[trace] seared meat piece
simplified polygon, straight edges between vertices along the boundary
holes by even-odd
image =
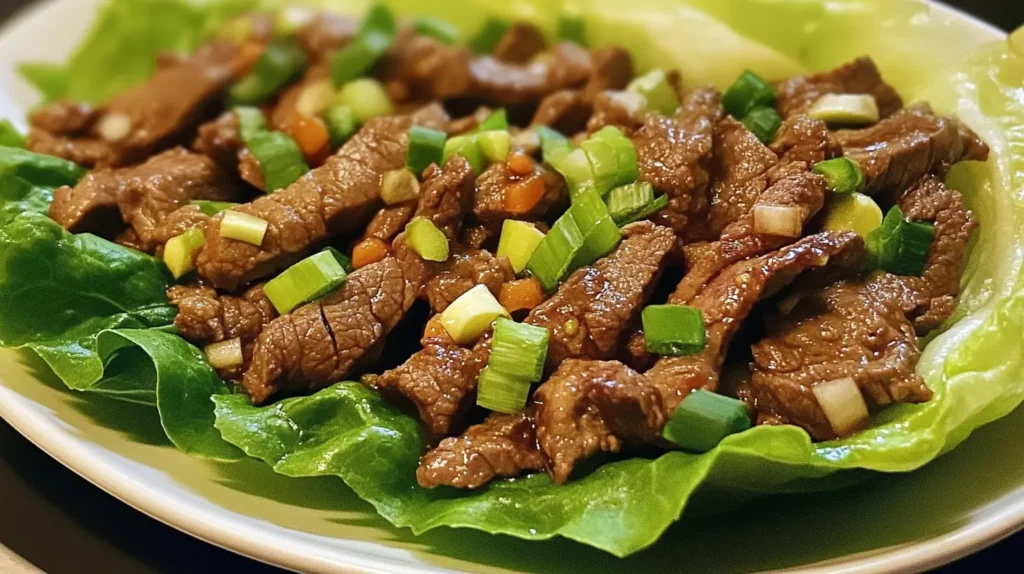
[[[599,93],[608,90],[621,90],[625,89],[634,76],[633,62],[630,53],[621,47],[612,45],[599,48],[591,51],[592,68],[589,79],[581,91],[582,99],[589,104],[593,104]]]
[[[404,167],[408,138],[408,130],[413,121],[408,117],[390,117],[371,120],[321,167],[313,170],[286,189],[261,197],[250,203],[237,207],[236,211],[264,219],[269,225],[263,244],[259,246],[220,237],[220,216],[214,218],[207,230],[206,243],[197,260],[198,273],[218,288],[230,291],[285,268],[300,259],[330,234],[349,235],[362,229],[380,205],[381,176],[388,171]]]
[[[900,111],[872,126],[857,130],[841,130],[834,133],[846,156],[858,162],[865,174],[865,193],[872,194],[886,190],[904,190],[927,173],[939,171],[961,160],[986,160],[989,148],[968,128],[957,119],[934,116],[927,105],[917,104]]]
[[[819,162],[842,155],[842,150],[839,144],[829,131],[825,122],[811,118],[805,115],[793,115],[782,123],[771,146],[772,151],[776,153],[782,163],[802,163],[809,167]]]
[[[546,46],[546,41],[541,31],[531,24],[523,22],[513,22],[494,48],[492,54],[494,58],[504,62],[520,64],[529,62],[535,56],[544,50]]]
[[[369,223],[362,238],[376,238],[390,244],[398,234],[402,232],[414,215],[417,206],[414,201],[383,207]]]
[[[183,233],[192,228],[206,229],[211,217],[207,215],[196,205],[186,205],[165,216],[159,225],[152,232],[152,242],[157,246],[155,252],[156,256],[162,256],[164,245],[172,238]]]
[[[456,135],[465,133],[475,129],[489,117],[494,111],[490,107],[484,106],[479,106],[472,114],[450,121],[445,130],[448,135]]]
[[[266,324],[278,316],[276,310],[264,294],[262,285],[254,286],[240,296],[218,294],[214,289],[200,285],[177,285],[169,288],[167,294],[170,304],[179,308],[175,321],[175,326],[183,338],[200,347],[240,337],[245,361],[241,366],[222,371],[220,376],[231,379],[238,378],[248,365],[257,338]]]
[[[492,240],[496,240],[500,234],[500,230],[495,227],[482,224],[475,224],[464,227],[460,237],[460,243],[466,247],[472,249],[482,249]]]
[[[484,100],[502,105],[508,105],[537,102],[547,95],[561,89],[577,87],[588,81],[592,72],[592,58],[588,51],[574,44],[563,42],[555,47],[549,58],[525,64],[508,64],[490,56],[483,56],[472,59],[469,64],[472,83],[471,90],[472,94]]]
[[[586,127],[587,133],[593,133],[608,125],[616,126],[630,138],[645,124],[646,111],[638,104],[642,103],[641,96],[624,91],[612,90],[606,90],[598,93],[594,100],[593,112],[588,121]]]
[[[76,111],[65,103],[55,104],[56,108],[33,114],[34,123],[28,139],[28,149],[35,152],[58,156],[91,168],[115,167],[137,162],[158,151],[171,145],[194,128],[220,99],[221,95],[233,79],[243,73],[248,64],[236,44],[215,41],[201,49],[190,58],[180,59],[160,68],[148,82],[116,97],[107,104],[90,113],[83,113],[81,108]],[[123,123],[124,134],[118,133],[122,128],[109,126]]]
[[[643,126],[632,136],[636,150],[641,180],[652,184],[656,189],[669,195],[669,206],[651,218],[657,223],[672,228],[678,235],[684,235],[690,226],[704,221],[709,207],[707,197],[712,162],[715,125],[723,114],[718,93],[712,89],[699,89],[688,94],[677,117],[668,118],[655,114],[647,115]]]
[[[306,52],[310,60],[314,62],[326,61],[332,54],[349,44],[356,35],[359,28],[359,22],[347,16],[337,14],[327,11],[319,13],[315,18],[300,28],[296,33],[296,38],[300,47]]]
[[[473,200],[475,188],[475,174],[471,165],[460,155],[452,155],[442,169],[434,164],[425,170],[416,212],[415,216],[427,218],[452,241],[456,239],[459,230]]]
[[[777,101],[776,106],[781,115],[786,118],[807,112],[823,94],[869,94],[874,96],[882,116],[887,117],[899,110],[903,104],[899,94],[892,87],[885,83],[872,59],[868,57],[861,57],[834,70],[806,76],[792,77],[777,84]]]
[[[498,226],[506,219],[518,219],[530,221],[548,220],[561,213],[568,204],[569,196],[565,181],[561,175],[540,165],[535,166],[533,173],[524,177],[511,173],[506,162],[495,162],[485,169],[476,183],[477,189],[473,199],[473,213],[477,219],[486,224]],[[541,179],[546,190],[540,201],[527,213],[519,213],[511,211],[506,207],[506,193],[514,185],[529,185],[533,179]]]
[[[417,34],[412,28],[402,27],[395,41],[376,66],[380,77],[388,87],[389,92],[396,102],[413,101],[431,101],[464,96],[471,90],[472,76],[470,70],[472,56],[466,46],[449,46],[432,37]]]
[[[442,485],[474,489],[485,485],[495,478],[516,476],[525,471],[535,471],[544,469],[544,461],[538,448],[533,413],[531,409],[515,414],[492,413],[483,423],[472,426],[461,436],[444,439],[436,448],[424,455],[417,470],[417,480],[422,487],[431,488]]]
[[[457,298],[477,285],[485,285],[497,298],[503,284],[514,279],[515,275],[507,258],[495,256],[484,250],[468,250],[463,252],[452,254],[447,261],[438,265],[436,273],[426,282],[425,295],[434,313],[441,313]]]
[[[94,123],[101,113],[98,109],[86,103],[63,100],[57,100],[36,108],[30,112],[29,117],[30,125],[34,128],[53,134],[71,134],[80,133],[86,130]]]
[[[152,252],[160,243],[157,239],[156,229],[166,217],[191,200],[198,199],[229,201],[239,198],[239,191],[220,169],[208,157],[177,148],[153,157],[143,164],[133,167],[92,171],[73,188],[63,187],[56,190],[49,214],[52,219],[73,233],[90,232],[109,236],[129,224],[134,231],[133,242],[144,251]]]
[[[218,163],[224,170],[230,173],[237,173],[239,161],[239,153],[246,148],[241,138],[238,116],[232,111],[226,111],[217,118],[200,126],[196,137],[192,145],[192,149],[208,156]]]
[[[405,257],[398,255],[353,271],[339,290],[323,299],[301,307],[268,323],[259,336],[253,352],[252,361],[241,382],[254,404],[261,404],[278,391],[310,391],[319,389],[362,371],[373,363],[382,351],[386,337],[415,301],[425,274],[424,266],[417,256]]]
[[[581,91],[566,89],[557,91],[545,97],[541,102],[531,121],[531,126],[546,125],[564,134],[574,134],[583,130],[586,126],[592,110],[591,105],[584,100]]]

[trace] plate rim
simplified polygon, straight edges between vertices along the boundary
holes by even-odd
[[[0,384],[0,417],[36,447],[91,484],[123,503],[149,517],[188,535],[228,551],[290,571],[358,573],[394,573],[410,574],[444,570],[426,565],[414,567],[381,557],[368,561],[355,552],[322,554],[309,542],[294,541],[284,546],[266,530],[235,521],[231,517],[239,514],[211,503],[222,512],[214,512],[189,502],[166,500],[163,494],[114,465],[109,465],[83,451],[68,447],[65,443],[75,440],[36,409],[19,404],[28,399]],[[822,562],[785,569],[778,572],[807,574],[897,572],[919,572],[947,564],[1000,541],[1024,529],[1024,497],[1003,511],[931,538],[882,550],[875,549]],[[1008,34],[994,25],[937,0],[923,0],[938,11],[967,22],[991,35],[993,39],[1006,38]],[[18,11],[0,27],[0,38],[38,13],[72,0],[41,0]]]

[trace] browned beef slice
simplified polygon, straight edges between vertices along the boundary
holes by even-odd
[[[544,468],[544,461],[538,448],[532,409],[515,414],[492,413],[483,423],[470,427],[463,435],[445,439],[434,449],[424,455],[417,470],[417,480],[422,487],[431,488],[443,485],[474,489],[485,485],[495,478],[516,476],[525,471],[536,471]]]
[[[933,173],[961,160],[986,160],[989,148],[958,119],[935,116],[926,105],[915,105],[900,111],[870,127],[856,130],[840,130],[834,133],[846,156],[858,162],[865,174],[865,193],[872,194],[885,190],[903,190],[928,173]]]
[[[472,249],[482,249],[490,242],[497,239],[500,234],[500,230],[494,226],[490,226],[483,224],[473,224],[465,227],[460,236],[460,243],[466,247]]]
[[[567,89],[557,91],[545,97],[540,103],[538,108],[531,121],[531,125],[545,125],[565,134],[574,134],[584,129],[591,114],[591,106],[585,101],[580,91]]]
[[[613,90],[606,90],[597,94],[594,100],[593,112],[588,121],[586,127],[588,133],[593,133],[608,125],[616,126],[629,137],[633,136],[637,130],[643,126],[647,114],[643,107],[642,96],[630,92]]]
[[[514,279],[515,275],[507,258],[495,256],[484,250],[468,250],[454,254],[445,262],[437,266],[437,272],[426,282],[425,293],[433,311],[437,313],[443,312],[453,301],[476,285],[485,285],[497,298],[503,284]]]
[[[536,165],[532,174],[525,176],[516,175],[511,173],[506,162],[495,162],[486,168],[478,179],[476,192],[473,198],[473,213],[477,219],[484,223],[498,225],[506,219],[516,219],[532,221],[547,220],[561,213],[568,204],[568,190],[564,180],[559,174],[540,165]],[[545,187],[545,193],[535,207],[526,213],[513,213],[506,208],[506,194],[509,188],[515,185],[525,185],[530,178],[541,178]]]
[[[416,211],[416,202],[407,202],[383,207],[368,224],[363,236],[364,238],[375,238],[390,244],[398,234],[402,232]]]
[[[456,238],[466,213],[468,212],[473,201],[475,189],[475,174],[472,167],[467,160],[460,155],[452,155],[442,169],[436,165],[432,165],[426,169],[423,175],[424,180],[422,185],[415,216],[430,219],[451,241]]]
[[[262,285],[254,286],[240,296],[218,294],[213,288],[199,285],[181,285],[168,288],[168,301],[179,309],[174,323],[183,338],[200,347],[240,337],[245,361],[242,366],[222,372],[222,376],[237,378],[243,372],[252,356],[253,347],[263,327],[277,316],[277,312],[264,294]]]
[[[626,332],[627,324],[635,317],[650,294],[675,243],[675,238],[669,229],[642,220],[623,228],[624,240],[614,252],[591,266],[576,271],[559,288],[555,295],[532,311],[524,322],[547,328],[551,333],[548,355],[548,364],[552,369],[567,358],[577,357],[597,359],[613,359]]]
[[[425,337],[423,348],[398,367],[384,373],[376,379],[375,386],[386,396],[398,401],[407,400],[416,408],[432,438],[439,439],[447,435],[465,412],[472,404],[480,371],[486,366],[490,353],[490,338],[486,337],[470,349],[458,345],[443,332],[439,335]]]
[[[462,134],[475,129],[482,123],[492,114],[494,110],[487,106],[479,106],[473,113],[450,121],[444,130],[450,135]]]
[[[97,111],[93,120],[82,123],[68,122],[68,127],[77,128],[57,133],[47,130],[49,121],[34,125],[29,137],[28,148],[33,151],[63,157],[86,167],[107,167],[131,164],[173,144],[197,125],[218,101],[233,78],[243,71],[244,63],[236,46],[230,43],[214,42],[204,47],[191,57],[160,68],[148,82],[116,97]],[[98,129],[103,117],[113,114],[127,118],[131,127],[125,138],[112,142],[102,139]]]
[[[528,62],[545,48],[546,42],[544,37],[540,30],[531,24],[523,22],[513,22],[494,48],[492,54],[496,59],[506,62],[519,64]]]
[[[29,119],[31,126],[54,135],[71,135],[83,132],[97,119],[100,113],[98,109],[86,103],[76,102],[61,99],[40,106],[30,112]]]
[[[633,63],[630,53],[621,47],[613,45],[591,50],[592,70],[589,79],[583,88],[581,94],[585,102],[592,104],[600,93],[607,90],[621,90],[627,87],[634,75]]]
[[[671,228],[678,234],[685,234],[689,226],[705,220],[708,207],[707,191],[710,180],[715,125],[722,114],[718,93],[712,89],[700,89],[687,94],[678,117],[668,118],[655,114],[648,115],[643,126],[632,136],[636,150],[641,180],[649,183],[657,190],[669,195],[669,206],[652,217],[655,222]]]
[[[325,11],[320,13],[297,31],[296,38],[300,46],[312,61],[317,62],[325,60],[335,52],[345,46],[356,36],[359,26],[358,22],[349,17]]]
[[[330,234],[351,234],[362,229],[380,205],[380,181],[383,173],[404,166],[411,119],[406,116],[372,119],[321,167],[313,170],[286,189],[259,198],[234,210],[269,221],[268,230],[261,246],[219,237],[221,216],[215,217],[207,230],[206,243],[197,260],[198,272],[216,287],[229,291],[285,268],[301,258]]]
[[[819,162],[842,155],[842,150],[839,144],[829,131],[825,122],[801,114],[792,116],[783,122],[779,129],[771,146],[772,151],[776,153],[782,163],[801,163],[811,166]]]
[[[323,299],[306,305],[267,324],[257,340],[251,364],[244,376],[242,383],[254,404],[261,404],[279,390],[307,391],[319,389],[359,372],[373,363],[382,351],[385,338],[414,302],[420,289],[424,270],[415,257],[401,261],[396,257],[390,257],[359,269],[349,275],[342,288]]]
[[[795,424],[807,430],[816,441],[836,438],[812,391],[815,384],[851,376],[857,383],[870,406],[877,407],[896,402],[921,402],[929,399],[932,394],[914,370],[920,354],[914,327],[898,307],[901,291],[882,274],[874,280],[841,282],[804,296],[789,316],[773,318],[766,322],[767,336],[753,346],[754,372],[747,393],[748,400],[756,409],[760,423]]]
[[[210,220],[210,216],[206,215],[198,206],[186,205],[165,216],[159,225],[152,231],[152,242],[157,245],[155,252],[158,256],[162,255],[163,246],[172,238],[194,228],[205,229]]]
[[[868,94],[874,96],[883,117],[887,117],[903,107],[902,101],[895,89],[885,83],[873,61],[868,57],[861,57],[836,69],[808,76],[792,77],[777,84],[777,108],[782,116],[787,118],[794,115],[805,113],[822,95],[835,93]]]
[[[472,83],[470,69],[471,53],[465,46],[449,46],[432,37],[417,34],[410,28],[403,26],[392,46],[377,65],[379,76],[388,86],[390,92],[396,101],[428,101],[463,96],[469,91]]]
[[[592,71],[592,59],[588,51],[574,44],[564,42],[557,45],[548,58],[525,64],[508,64],[488,55],[472,59],[469,64],[471,79],[470,91],[474,95],[487,101],[503,105],[537,102],[547,95],[561,89],[581,86],[589,79]]]
[[[226,111],[217,118],[200,126],[191,148],[212,158],[224,169],[230,173],[235,172],[238,168],[239,159],[238,154],[246,147],[241,138],[238,116],[232,111]]]

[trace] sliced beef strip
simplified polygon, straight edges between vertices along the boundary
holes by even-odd
[[[470,249],[483,249],[490,243],[498,238],[500,234],[500,230],[495,226],[490,226],[483,224],[478,223],[465,226],[460,236],[460,244]]]
[[[495,111],[487,106],[479,106],[473,113],[456,119],[449,122],[445,130],[448,135],[456,135],[465,133],[475,129],[489,117]]]
[[[862,57],[832,70],[807,76],[793,77],[778,83],[776,107],[782,116],[786,118],[807,112],[823,94],[868,94],[874,96],[882,117],[889,117],[903,106],[902,100],[894,88],[884,82],[876,65],[870,57]]]
[[[362,238],[377,238],[389,245],[398,234],[402,232],[414,215],[417,207],[415,202],[410,201],[404,203],[382,207],[369,223]]]
[[[581,94],[583,101],[589,104],[593,104],[599,94],[607,90],[624,90],[635,75],[631,54],[621,47],[612,45],[592,50],[591,54],[592,68],[589,79],[582,89]]]
[[[231,43],[216,41],[202,48],[190,58],[177,60],[171,64],[160,68],[148,82],[118,96],[85,117],[69,112],[65,104],[63,115],[67,121],[62,125],[55,125],[53,112],[39,112],[32,117],[45,120],[33,126],[28,139],[28,150],[62,157],[89,168],[115,167],[135,163],[160,150],[174,144],[196,126],[218,102],[233,79],[243,73],[248,64],[237,46]],[[99,130],[106,116],[126,117],[130,127],[126,136],[116,141],[104,140]]]
[[[471,63],[472,55],[466,46],[450,46],[432,37],[417,34],[411,27],[401,27],[394,43],[376,66],[377,75],[387,86],[395,102],[440,100],[464,96],[472,89]]]
[[[296,32],[296,39],[299,45],[313,62],[321,62],[326,60],[337,51],[349,44],[359,31],[359,22],[347,16],[337,14],[327,11],[319,13]]]
[[[598,93],[594,100],[593,111],[586,125],[587,133],[593,133],[606,126],[616,126],[630,138],[644,125],[647,114],[643,107],[643,101],[642,96],[629,92],[617,90],[606,90]]]
[[[441,313],[457,298],[477,285],[485,285],[495,297],[499,296],[502,285],[514,279],[515,275],[507,258],[496,256],[485,250],[470,249],[455,253],[445,262],[437,266],[437,272],[425,284],[425,295],[434,313]]]
[[[434,449],[422,457],[416,474],[418,483],[426,489],[443,485],[471,489],[480,488],[496,478],[517,476],[525,471],[536,471],[544,469],[544,461],[537,446],[536,431],[532,409],[514,414],[492,413],[483,423],[472,426],[462,435],[445,439]]]
[[[241,366],[220,371],[223,377],[231,379],[239,378],[251,359],[254,345],[264,326],[278,316],[276,310],[264,294],[262,285],[253,286],[240,296],[218,294],[213,288],[200,285],[177,285],[169,288],[167,294],[170,304],[179,308],[174,324],[183,338],[200,347],[237,338],[241,341],[245,361]]]
[[[473,201],[476,186],[474,170],[467,160],[460,155],[452,155],[442,168],[432,164],[425,170],[415,216],[429,219],[451,242],[456,239],[465,216],[469,211]]]
[[[470,94],[486,101],[502,105],[522,104],[540,101],[543,97],[558,90],[580,86],[587,82],[592,72],[592,58],[588,51],[572,43],[562,42],[555,46],[549,57],[524,64],[509,64],[490,56],[475,57],[468,63],[471,77]]]
[[[591,115],[592,107],[584,99],[581,91],[567,89],[557,91],[545,97],[540,103],[531,121],[531,126],[545,125],[565,134],[574,134],[583,130],[586,126]]]
[[[238,155],[246,146],[241,138],[238,116],[232,111],[226,111],[215,119],[202,125],[198,128],[197,135],[192,144],[192,149],[210,157],[229,173],[237,172],[239,160]]]
[[[784,121],[777,132],[775,139],[770,146],[772,151],[778,156],[781,163],[800,163],[809,167],[819,162],[842,155],[842,149],[839,143],[829,131],[825,122],[801,114],[792,116]]]
[[[531,24],[523,22],[513,22],[494,48],[492,56],[497,59],[504,62],[520,64],[529,62],[535,56],[544,50],[546,46],[546,41],[540,30]]]
[[[164,245],[172,238],[194,228],[205,230],[211,218],[202,211],[197,205],[186,205],[165,216],[153,230],[151,237],[153,243],[157,246],[155,252],[156,256],[162,256]]]
[[[532,175],[522,176],[511,173],[506,162],[494,162],[484,170],[476,183],[477,189],[473,199],[472,211],[475,217],[482,223],[498,226],[506,219],[515,219],[531,221],[543,221],[551,219],[565,210],[569,201],[569,196],[565,181],[558,173],[541,165],[536,165]],[[523,185],[531,178],[539,178],[543,180],[545,192],[541,199],[533,209],[525,213],[515,213],[506,208],[506,194],[512,186]]]
[[[650,183],[656,190],[668,194],[669,205],[651,218],[657,223],[672,228],[678,235],[684,235],[689,227],[705,220],[708,208],[707,191],[711,177],[715,125],[724,113],[721,107],[719,94],[714,89],[698,89],[685,96],[679,115],[673,119],[656,114],[648,114],[643,125],[633,136],[639,166],[640,180]]]
[[[865,193],[873,194],[883,191],[902,191],[926,174],[940,171],[961,160],[986,160],[989,148],[968,128],[957,119],[934,116],[927,105],[915,104],[869,127],[856,130],[841,130],[834,132],[835,138],[842,147],[845,156],[856,161],[865,172]]]

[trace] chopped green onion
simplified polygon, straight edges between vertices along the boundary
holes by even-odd
[[[473,168],[475,173],[479,174],[482,170],[484,166],[484,157],[476,135],[462,135],[449,138],[445,143],[443,155],[442,159],[442,163],[447,163],[448,159],[453,155],[460,155],[466,159]]]
[[[349,257],[334,247],[327,247],[324,251],[331,253],[342,267],[346,273],[351,273],[354,269],[350,257]]]
[[[668,206],[669,202],[668,196],[663,194],[659,196],[638,211],[616,222],[621,228],[631,223],[647,219]]]
[[[749,70],[745,70],[739,77],[726,91],[722,97],[722,105],[735,119],[742,119],[757,108],[770,107],[774,106],[776,99],[775,89],[762,78]]]
[[[824,230],[837,231],[854,231],[863,238],[867,238],[869,234],[880,226],[883,220],[883,215],[878,205],[869,197],[860,193],[854,192],[831,196],[828,201],[827,213],[824,225]]]
[[[568,187],[571,193],[594,186],[594,168],[585,150],[581,148],[572,149],[567,143],[555,152],[554,148],[561,144],[553,143],[544,145],[544,159],[565,178]]]
[[[240,204],[237,203],[205,200],[193,200],[188,204],[197,206],[205,214],[211,217],[222,211],[236,207]]]
[[[846,157],[840,157],[816,163],[813,167],[812,171],[825,177],[828,188],[837,193],[849,193],[861,191],[864,185],[864,174],[858,163]]]
[[[227,99],[229,106],[260,104],[278,92],[304,69],[307,63],[306,54],[292,38],[281,38],[270,43],[250,72],[229,89]]]
[[[569,272],[574,259],[583,246],[584,237],[571,214],[567,212],[558,219],[537,247],[527,263],[527,269],[541,284],[544,289],[549,292],[553,291]]]
[[[702,312],[698,309],[682,305],[650,305],[642,311],[642,325],[648,351],[656,354],[673,356],[697,354],[706,347],[706,332]]]
[[[385,204],[389,205],[393,205],[414,200],[419,197],[420,189],[420,185],[416,175],[407,169],[403,168],[387,172],[383,175],[380,195]]]
[[[752,210],[753,220],[753,229],[755,233],[771,235],[781,237],[797,238],[801,236],[803,224],[803,211],[801,207],[794,206],[755,205]]]
[[[533,383],[540,382],[543,374],[548,348],[550,333],[546,328],[516,322],[510,319],[500,318],[495,322],[490,358],[487,366],[496,371]]]
[[[482,122],[478,126],[475,131],[478,133],[492,131],[508,131],[509,126],[506,109],[502,108],[492,113]]]
[[[342,104],[337,104],[332,106],[325,112],[323,117],[329,132],[331,145],[334,148],[340,148],[356,131],[358,127],[358,122],[351,108]]]
[[[612,126],[606,126],[594,134],[580,145],[585,152],[593,169],[595,187],[599,193],[605,193],[613,187],[635,181],[639,175],[638,163],[635,149],[631,140],[623,135],[619,129]]]
[[[223,214],[219,233],[221,237],[245,242],[257,246],[261,246],[268,227],[268,221],[247,214],[227,209]]]
[[[483,369],[479,376],[477,386],[477,405],[488,410],[508,414],[513,414],[521,411],[525,408],[531,386],[530,382],[498,371],[488,366]]]
[[[0,146],[19,148],[25,148],[27,143],[26,137],[19,132],[9,120],[0,120]]]
[[[616,223],[620,223],[645,208],[650,203],[654,201],[654,193],[653,186],[647,182],[636,182],[612,188],[605,199],[609,212]]]
[[[504,220],[497,252],[498,257],[504,256],[508,258],[515,273],[518,274],[524,270],[537,248],[546,235],[532,223],[515,220]]]
[[[346,279],[347,273],[333,253],[325,250],[300,261],[264,285],[264,293],[280,314],[286,314],[301,305],[319,298],[337,289]]]
[[[558,39],[561,41],[572,42],[585,47],[584,21],[581,18],[563,15],[559,17],[558,24]]]
[[[503,161],[508,157],[511,149],[511,134],[507,131],[501,130],[499,131],[488,131],[476,135],[481,152],[486,160],[493,163]]]
[[[244,364],[244,357],[241,342],[241,338],[236,338],[212,344],[205,347],[204,352],[210,365],[217,369],[226,369],[238,366]]]
[[[871,124],[877,122],[880,118],[880,113],[875,98],[869,94],[825,94],[818,99],[807,112],[810,117],[830,123],[843,124]]]
[[[449,243],[447,238],[444,234],[430,219],[423,217],[416,217],[405,227],[405,232],[409,246],[425,260],[430,261],[443,262],[449,258]]]
[[[490,18],[485,22],[484,26],[470,42],[470,47],[475,54],[491,54],[507,31],[508,31],[509,25],[506,21],[495,18]]]
[[[250,136],[245,142],[250,152],[259,162],[265,180],[265,190],[269,193],[288,187],[309,171],[309,167],[301,150],[295,140],[281,132],[262,131]]]
[[[406,164],[413,173],[419,175],[431,164],[441,165],[447,136],[444,132],[420,126],[414,124],[409,131],[409,145]]]
[[[460,33],[458,29],[446,20],[437,17],[427,16],[418,16],[413,21],[413,27],[418,34],[432,37],[447,45],[451,45],[457,43],[460,38]]]
[[[205,237],[203,231],[198,228],[191,228],[183,233],[168,240],[164,248],[163,259],[175,280],[180,278],[194,269],[194,257],[205,244]]]
[[[776,132],[781,125],[782,119],[780,115],[772,108],[766,108],[753,109],[748,115],[743,118],[742,123],[749,130],[763,143],[768,144],[773,140]]]
[[[714,448],[727,436],[741,432],[751,427],[750,417],[746,406],[742,401],[714,393],[704,389],[698,389],[686,396],[676,408],[666,423],[662,433],[663,438],[687,450],[697,452],[706,452]]]
[[[364,123],[372,118],[391,114],[394,110],[391,100],[384,86],[377,80],[370,78],[359,78],[346,83],[340,90],[337,97],[336,103],[349,107],[355,117],[359,122]]]
[[[575,196],[568,212],[574,220],[584,238],[583,245],[571,262],[570,269],[577,269],[591,264],[612,251],[617,245],[621,239],[621,231],[609,214],[606,204],[595,190],[589,188],[581,191]]]
[[[545,125],[539,125],[534,128],[534,130],[539,140],[539,143],[542,147],[549,142],[556,143],[568,143],[568,138],[556,130]]]
[[[674,115],[680,103],[678,95],[675,89],[669,82],[665,71],[661,69],[655,69],[640,77],[633,80],[627,87],[627,91],[642,95],[645,99],[649,110],[656,111],[667,116]]]
[[[812,385],[812,391],[833,431],[838,436],[845,436],[867,427],[870,422],[868,407],[860,390],[854,379],[848,377],[820,383]]]
[[[238,106],[232,110],[238,119],[240,135],[243,141],[251,137],[255,134],[267,130],[267,126],[266,119],[263,113],[259,108],[248,106]]]
[[[365,17],[357,37],[349,44],[334,55],[331,63],[333,83],[340,87],[365,74],[389,48],[397,35],[398,26],[393,13],[382,3],[378,2],[373,5]]]
[[[490,326],[493,321],[499,317],[509,317],[509,313],[500,304],[485,285],[477,285],[453,301],[441,314],[440,318],[441,324],[456,343],[462,345],[470,344],[479,339]]]
[[[935,233],[934,225],[928,223],[907,221],[901,209],[897,206],[892,206],[879,227],[867,236],[866,245],[873,266],[894,274],[920,276],[923,272]]]

